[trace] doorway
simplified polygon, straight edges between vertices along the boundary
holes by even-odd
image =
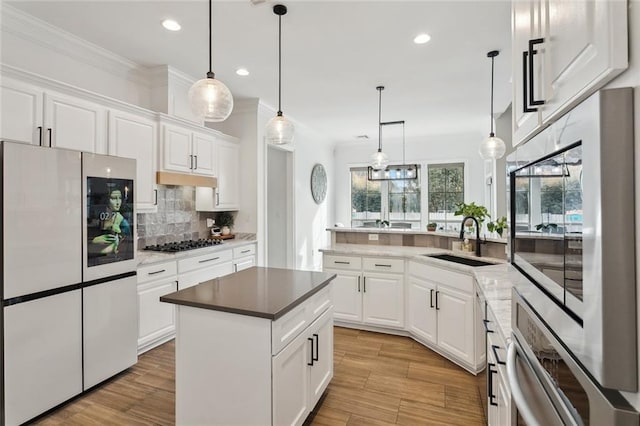
[[[267,194],[266,198],[267,212],[266,216],[267,224],[267,266],[279,268],[294,268],[294,195],[293,152],[270,145],[267,150]]]

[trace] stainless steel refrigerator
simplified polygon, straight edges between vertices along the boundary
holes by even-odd
[[[2,141],[0,149],[2,169],[2,271],[0,328],[2,332],[1,365],[1,423],[9,425],[24,423],[137,363],[137,319],[135,215],[135,160]]]

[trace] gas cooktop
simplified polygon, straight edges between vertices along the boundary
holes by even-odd
[[[163,252],[178,252],[202,248],[222,244],[222,241],[218,239],[200,239],[198,240],[188,240],[176,242],[167,243],[159,245],[153,245],[145,246],[144,250],[158,251]]]

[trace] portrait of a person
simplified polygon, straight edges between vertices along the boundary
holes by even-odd
[[[127,185],[116,181],[110,181],[105,184],[97,197],[93,196],[88,199],[97,201],[91,206],[88,219],[89,243],[89,266],[117,261],[132,258],[133,245],[131,224],[132,216],[132,210],[130,204],[132,200],[132,194]]]

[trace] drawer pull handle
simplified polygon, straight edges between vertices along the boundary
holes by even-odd
[[[162,269],[157,271],[151,272],[149,272],[148,275],[153,275],[161,273],[166,271],[166,269]]]
[[[507,365],[505,361],[501,361],[499,358],[497,351],[500,347],[501,346],[495,345],[490,345],[492,346],[492,350],[494,354],[497,364],[503,365]]]
[[[347,261],[334,261],[334,264],[347,264],[347,265],[351,263]]]
[[[50,128],[47,129],[49,142],[49,147],[52,147],[52,129]]]
[[[42,126],[38,126],[38,133],[39,131],[38,138],[39,146],[42,146],[42,132],[43,128]]]
[[[495,367],[495,364],[491,363],[488,363],[488,370],[487,391],[489,399],[490,405],[494,406],[498,406],[498,405],[494,400],[496,397],[493,392],[493,373],[497,374],[499,372],[491,367]]]
[[[390,267],[393,265],[387,264],[375,264],[376,267]]]
[[[362,277],[358,276],[358,286],[357,288],[359,293],[361,291],[360,282],[360,278]]]
[[[483,319],[483,322],[486,333],[494,333],[494,331],[489,329],[488,324],[488,323],[492,321],[485,319]]]
[[[307,365],[309,366],[313,366],[314,364],[315,359],[314,358],[314,338],[313,340],[310,336],[307,340],[311,342],[311,362],[308,362]]]
[[[366,277],[363,277],[363,292],[366,293]]]
[[[241,253],[247,253],[251,251],[252,250],[249,249],[241,251]]]
[[[435,308],[436,310],[440,310],[439,305],[439,292],[441,291],[436,291],[435,296]]]
[[[221,257],[215,257],[213,258],[212,258],[201,260],[198,262],[201,263],[209,262],[212,261],[217,260]]]
[[[315,338],[315,357],[312,356],[312,360],[315,361],[319,361],[319,335],[315,333],[313,335]]]
[[[433,300],[433,296],[434,290],[432,289],[430,289],[430,308],[434,308]]]

